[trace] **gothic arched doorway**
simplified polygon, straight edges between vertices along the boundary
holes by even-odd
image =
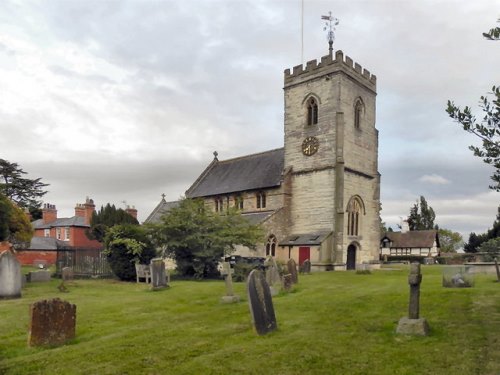
[[[356,267],[356,246],[353,244],[352,244],[348,246],[347,253],[346,269],[349,270],[354,270]]]

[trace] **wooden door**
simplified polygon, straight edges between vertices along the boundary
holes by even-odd
[[[301,266],[304,262],[304,261],[308,259],[310,260],[310,247],[299,247],[299,266]]]
[[[354,270],[356,267],[356,246],[354,245],[349,245],[348,249],[347,250],[347,260],[346,264],[347,270]]]

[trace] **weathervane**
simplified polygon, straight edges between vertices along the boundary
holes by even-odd
[[[333,44],[335,37],[334,30],[335,32],[335,26],[339,24],[339,19],[336,19],[338,18],[332,16],[332,12],[330,11],[328,16],[322,15],[321,19],[326,21],[323,30],[328,30],[327,34],[327,38],[329,45],[329,54],[333,56]]]

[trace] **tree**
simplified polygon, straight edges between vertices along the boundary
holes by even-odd
[[[499,255],[500,253],[500,237],[496,237],[498,238],[493,238],[488,240],[488,241],[482,243],[478,250],[479,250],[479,252],[489,253],[493,256]]]
[[[162,247],[166,253],[176,261],[177,269],[182,276],[191,276],[199,279],[218,275],[217,266],[223,256],[231,254],[235,249],[235,245],[242,245],[253,249],[257,243],[263,240],[263,233],[260,225],[253,225],[236,210],[231,209],[223,214],[211,212],[206,208],[203,199],[183,199],[178,206],[162,217],[162,221],[153,228],[156,245]]]
[[[149,264],[151,259],[155,257],[156,251],[148,233],[143,227],[131,224],[123,224],[121,225],[116,225],[108,229],[104,241],[104,253],[107,257],[108,262],[112,270],[117,277],[125,281],[134,280],[136,275],[135,268],[135,263]]]
[[[14,247],[28,247],[33,234],[32,226],[26,213],[8,198],[1,194],[0,195],[0,241],[7,241],[13,244]]]
[[[100,242],[103,242],[106,235],[107,230],[115,225],[122,224],[132,224],[139,225],[139,221],[124,210],[108,203],[105,207],[101,207],[99,211],[93,213],[90,224],[90,228],[86,235],[91,239],[94,239]]]
[[[499,205],[497,215],[495,220],[491,229],[484,233],[478,235],[475,233],[470,233],[468,242],[464,245],[464,251],[468,253],[474,253],[480,251],[480,247],[481,247],[483,243],[487,242],[493,239],[500,238],[500,207]]]
[[[472,113],[471,108],[467,106],[462,110],[452,101],[448,100],[446,111],[452,119],[459,123],[464,130],[474,135],[480,139],[482,143],[481,147],[471,145],[469,148],[475,156],[482,158],[484,162],[494,168],[494,172],[490,179],[495,183],[489,186],[490,189],[500,191],[500,86],[494,85],[490,94],[492,98],[485,95],[480,98],[479,106],[483,111],[484,115],[480,121],[477,121],[475,116]],[[500,27],[492,28],[488,33],[483,33],[484,37],[490,40],[500,40]]]
[[[29,209],[34,219],[35,218],[41,218],[41,201],[37,200],[47,193],[47,191],[43,190],[49,184],[41,183],[41,178],[31,179],[25,178],[22,176],[28,173],[23,171],[17,163],[11,163],[5,159],[0,159],[0,192],[12,201],[16,203],[19,207]]]
[[[435,213],[433,209],[427,203],[426,199],[422,196],[420,196],[420,203],[418,199],[414,206],[410,208],[410,214],[408,218],[408,223],[410,231],[417,230],[424,230],[437,229],[437,226],[434,225]]]
[[[455,253],[463,244],[463,240],[461,234],[457,232],[454,232],[451,230],[440,228],[438,231],[439,235],[440,249],[441,252],[450,253]]]

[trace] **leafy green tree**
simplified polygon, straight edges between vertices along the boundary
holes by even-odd
[[[440,252],[451,253],[455,253],[463,244],[463,240],[461,234],[457,232],[454,232],[451,230],[440,228],[438,231],[439,235],[440,247]]]
[[[0,194],[0,241],[7,241],[13,244],[14,247],[28,247],[33,234],[33,230],[28,217],[25,212],[9,199],[2,194]]]
[[[106,235],[107,230],[115,225],[122,224],[132,224],[139,225],[139,221],[124,210],[108,203],[105,207],[101,207],[98,211],[93,213],[90,224],[90,228],[86,235],[91,239],[94,239],[103,242]]]
[[[482,158],[484,162],[494,168],[494,172],[490,179],[495,183],[489,186],[490,189],[500,191],[500,86],[493,85],[490,96],[481,96],[479,106],[483,110],[483,115],[482,119],[478,121],[472,113],[471,107],[466,106],[463,110],[452,101],[448,100],[446,111],[452,119],[461,125],[464,130],[474,135],[481,140],[483,146],[479,147],[471,145],[469,148],[475,156]],[[483,33],[484,37],[490,40],[500,40],[500,27],[492,28],[488,33]]]
[[[434,224],[435,217],[435,213],[433,209],[428,204],[424,196],[420,196],[420,201],[417,200],[413,207],[410,208],[410,214],[408,218],[408,223],[410,231],[417,230],[424,230],[437,229],[437,225]]]
[[[500,255],[500,237],[496,237],[498,238],[493,238],[488,240],[488,241],[482,243],[478,249],[480,253],[481,252],[492,254],[493,256],[498,255]]]
[[[188,276],[198,278],[212,277],[218,275],[217,266],[222,256],[226,256],[234,252],[236,245],[242,245],[253,249],[257,243],[263,240],[263,231],[259,225],[253,225],[236,210],[230,210],[223,214],[219,214],[212,212],[206,208],[203,200],[183,199],[178,206],[162,217],[162,221],[153,228],[157,246],[161,247],[176,261],[177,269],[182,276]]]
[[[492,239],[499,238],[500,236],[500,207],[499,205],[497,215],[495,220],[491,229],[484,233],[478,235],[475,233],[470,233],[468,242],[464,245],[464,251],[468,253],[474,253],[479,251],[482,244]]]
[[[41,203],[40,198],[48,192],[43,189],[49,185],[48,184],[42,183],[40,178],[32,179],[24,178],[23,176],[28,173],[21,169],[17,163],[12,163],[4,159],[0,159],[0,192],[12,201],[16,203],[20,208],[25,208],[29,210],[35,220],[36,219],[41,217]]]
[[[129,224],[116,225],[108,229],[104,241],[104,253],[107,257],[107,259],[112,270],[117,277],[125,281],[134,280],[136,276],[135,267],[135,263],[149,264],[151,259],[155,257],[156,251],[149,235],[145,228],[137,225]]]

